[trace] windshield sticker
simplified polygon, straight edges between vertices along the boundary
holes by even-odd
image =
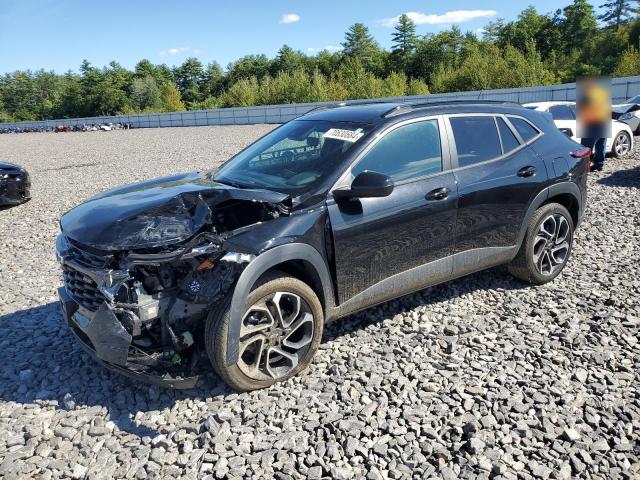
[[[323,136],[325,139],[328,138],[341,140],[349,142],[355,142],[363,136],[362,129],[359,129],[355,131],[333,128],[325,132]]]

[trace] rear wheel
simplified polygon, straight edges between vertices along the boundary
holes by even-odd
[[[619,158],[624,156],[628,154],[631,148],[631,137],[628,132],[624,131],[620,131],[616,136],[613,141],[612,149],[612,153],[614,157]]]
[[[558,276],[565,267],[571,253],[573,236],[573,221],[571,215],[565,207],[556,203],[550,203],[538,209],[529,222],[524,240],[517,255],[509,265],[509,270],[515,277],[528,282],[539,285],[549,282]]]
[[[305,369],[310,363],[319,345],[323,329],[323,313],[319,300],[311,288],[303,282],[295,278],[275,273],[264,277],[248,296],[240,327],[239,356],[237,363],[228,366],[226,361],[230,314],[230,298],[209,314],[205,330],[206,350],[215,370],[226,383],[238,390],[252,390],[267,387],[275,383],[290,378]]]

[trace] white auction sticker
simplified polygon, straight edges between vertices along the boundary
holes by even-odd
[[[323,136],[324,138],[328,138],[341,140],[349,142],[354,142],[363,136],[363,132],[359,129],[355,131],[340,129],[333,128],[325,132]]]

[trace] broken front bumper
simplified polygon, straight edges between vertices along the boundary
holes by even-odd
[[[31,185],[29,175],[25,172],[21,174],[13,175],[4,175],[0,171],[0,206],[8,206],[17,205],[28,201],[31,197],[30,189]]]
[[[194,388],[199,378],[198,376],[185,377],[174,377],[168,374],[154,374],[137,370],[129,361],[129,356],[132,338],[115,315],[110,306],[105,302],[95,311],[88,310],[74,300],[64,287],[59,287],[58,294],[64,319],[81,345],[94,359],[107,368],[131,378],[164,387],[176,389],[185,389]]]

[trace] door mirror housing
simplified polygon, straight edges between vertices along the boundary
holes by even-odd
[[[339,189],[332,192],[336,199],[355,198],[361,198],[384,197],[389,196],[392,192],[394,188],[393,180],[389,176],[373,171],[363,171],[356,176],[349,189]]]

